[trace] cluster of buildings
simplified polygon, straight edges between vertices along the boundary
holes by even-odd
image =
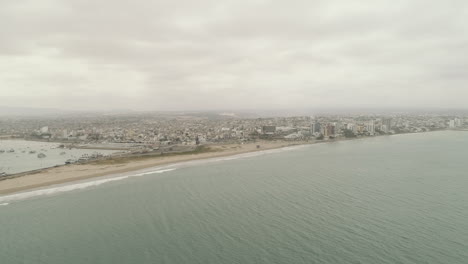
[[[0,120],[0,137],[10,137],[61,142],[72,142],[102,144],[140,144],[156,146],[165,145],[195,145],[209,143],[235,143],[253,141],[258,139],[273,140],[324,140],[342,137],[350,137],[373,136],[385,134],[411,133],[447,129],[460,129],[468,127],[468,118],[463,116],[425,115],[390,115],[386,116],[366,115],[333,115],[292,117],[242,118],[234,116],[218,115],[173,115],[169,116],[148,114],[142,115],[87,116],[60,118],[36,119],[8,119]]]
[[[372,136],[389,134],[410,133],[424,132],[437,130],[450,129],[462,129],[468,127],[468,119],[458,118],[453,119],[443,116],[414,116],[397,115],[393,116],[327,116],[311,118],[310,127],[304,125],[298,126],[280,126],[276,127],[272,125],[262,127],[262,134],[270,138],[299,139],[307,139],[311,138],[323,140],[344,137],[351,137]]]
[[[449,128],[454,129],[452,128],[462,127],[464,125],[464,121],[463,120],[459,118],[456,118],[449,121]]]

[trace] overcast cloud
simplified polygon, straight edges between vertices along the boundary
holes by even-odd
[[[117,0],[0,0],[0,106],[45,107],[72,109],[116,109],[120,108],[140,110],[255,109],[326,107],[435,107],[468,108],[468,1],[407,0],[328,1],[204,0],[176,0],[172,1],[144,0],[121,1]]]

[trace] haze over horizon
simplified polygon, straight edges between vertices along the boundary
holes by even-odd
[[[466,108],[468,72],[468,3],[464,1],[361,1],[357,2],[341,1],[196,1],[180,0],[171,2],[142,0],[133,1],[47,0],[42,1],[19,0],[0,2],[0,23],[5,26],[0,29],[0,106],[80,110],[132,109],[138,111],[234,109],[351,108]]]
[[[380,108],[339,107],[321,108],[286,108],[254,109],[185,109],[159,110],[154,110],[148,109],[144,110],[124,109],[112,108],[96,110],[82,109],[72,109],[50,108],[10,107],[0,105],[0,117],[50,117],[69,116],[84,115],[88,116],[93,115],[122,115],[159,114],[168,116],[175,115],[183,115],[198,114],[207,116],[212,115],[221,116],[246,117],[279,117],[329,115],[383,115],[406,114],[422,114],[455,115],[468,113],[468,108]]]

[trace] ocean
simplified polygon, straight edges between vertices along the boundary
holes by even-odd
[[[439,132],[380,137],[313,145],[168,166],[131,174],[97,179],[11,196],[0,197],[0,264],[30,263],[58,264],[91,263],[214,263],[438,263],[465,264],[468,260],[468,132],[443,131]]]
[[[63,165],[68,159],[77,160],[83,155],[90,155],[98,153],[105,155],[109,155],[118,151],[111,150],[79,149],[65,149],[59,148],[60,144],[58,143],[29,141],[23,140],[0,140],[0,173],[4,172],[8,174],[18,173],[28,171],[55,166],[56,165]],[[40,153],[46,156],[42,158],[37,158]],[[9,150],[14,150],[14,152],[9,152]]]

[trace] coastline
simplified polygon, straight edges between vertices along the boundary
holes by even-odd
[[[258,141],[254,143],[240,144],[226,144],[209,146],[210,150],[198,153],[183,153],[165,156],[147,157],[126,157],[116,160],[92,162],[83,164],[62,165],[28,172],[20,173],[20,176],[2,180],[0,182],[0,196],[9,195],[37,189],[95,178],[137,171],[149,168],[191,161],[233,156],[248,153],[285,148],[295,146],[331,143],[345,141],[370,139],[378,137],[401,135],[409,135],[407,133],[403,134],[385,135],[370,137],[341,138],[323,141]],[[408,133],[411,134],[418,134],[438,131],[428,131],[417,133]],[[256,147],[260,144],[260,148]]]
[[[227,144],[210,146],[210,151],[200,153],[188,154],[177,154],[173,155],[132,159],[133,157],[123,158],[121,162],[112,163],[102,162],[94,162],[82,164],[75,164],[59,166],[21,173],[20,176],[0,181],[0,196],[8,195],[41,188],[100,177],[136,171],[154,167],[174,164],[183,162],[233,156],[248,153],[310,144],[325,143],[322,141],[301,141],[297,142],[279,141],[259,141],[255,143],[241,144]],[[342,141],[340,140],[329,141],[331,142]],[[261,148],[256,148],[258,144]]]

